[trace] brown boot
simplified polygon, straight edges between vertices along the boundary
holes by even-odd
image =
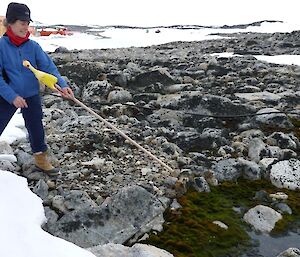
[[[35,153],[34,155],[36,170],[43,172],[50,176],[56,176],[60,175],[60,171],[52,166],[48,158],[47,152],[43,152],[39,153]]]

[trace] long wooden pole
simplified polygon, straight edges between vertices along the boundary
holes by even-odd
[[[153,159],[155,160],[168,170],[171,172],[173,171],[171,167],[166,164],[150,152],[136,142],[112,124],[106,120],[83,103],[73,96],[71,99],[76,103],[92,114],[104,123],[109,127],[118,133],[124,138],[139,149],[141,150]]]

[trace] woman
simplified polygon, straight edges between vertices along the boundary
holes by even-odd
[[[63,91],[59,93],[64,97],[69,98],[73,96],[73,93],[59,73],[53,62],[49,57],[35,41],[29,39],[30,34],[28,30],[31,19],[30,14],[30,10],[25,4],[17,3],[10,3],[7,8],[5,24],[7,28],[6,32],[0,40],[0,136],[3,131],[18,108],[20,108],[25,122],[25,126],[28,132],[29,140],[35,161],[36,170],[44,172],[50,176],[56,176],[60,173],[58,169],[53,167],[47,157],[47,146],[45,140],[44,128],[42,122],[42,116],[43,116],[39,91],[39,83],[32,72],[23,66],[23,60],[27,60],[36,68],[45,72],[52,74],[58,78],[58,83]]]

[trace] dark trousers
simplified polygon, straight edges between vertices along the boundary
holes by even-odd
[[[42,152],[47,151],[47,146],[45,142],[45,134],[43,125],[42,120],[43,116],[41,104],[41,99],[39,95],[34,95],[36,96],[29,97],[25,99],[29,108],[22,108],[21,111],[25,122],[25,126],[28,132],[30,145],[33,153]],[[0,98],[0,136],[7,125],[17,109],[14,105],[10,104],[1,97]]]

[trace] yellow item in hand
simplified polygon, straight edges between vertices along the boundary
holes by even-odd
[[[31,65],[29,61],[25,60],[23,62],[23,66],[27,67],[28,68],[33,72],[35,76],[38,80],[40,82],[48,87],[53,90],[56,90],[56,88],[55,86],[58,80],[54,75],[46,73],[47,72],[40,71],[36,69]]]

